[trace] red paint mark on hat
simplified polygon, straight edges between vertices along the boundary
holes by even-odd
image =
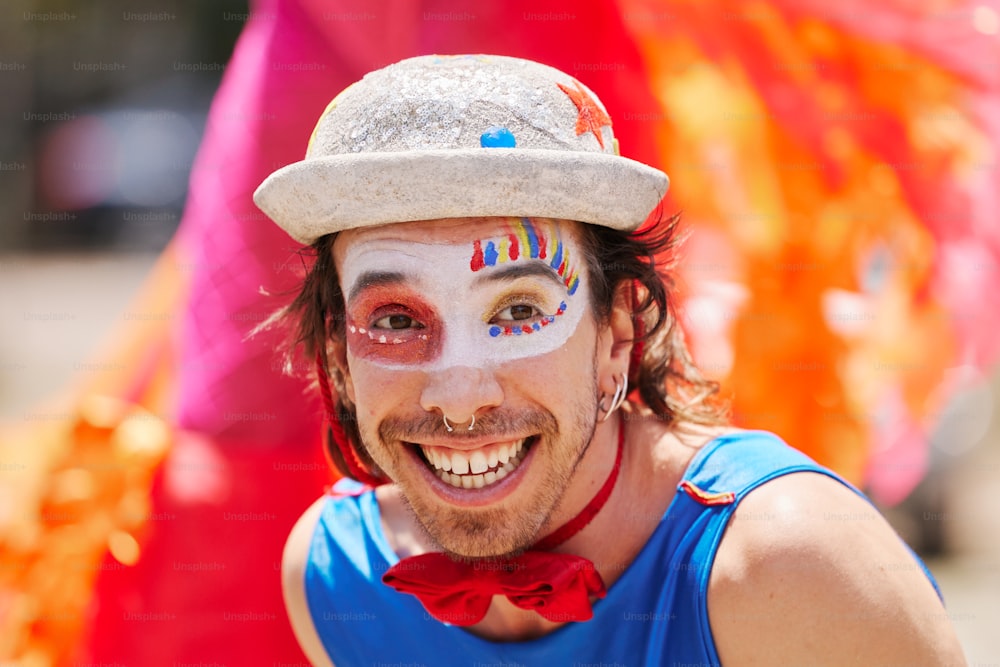
[[[556,84],[567,95],[578,109],[578,116],[575,128],[577,136],[581,135],[587,132],[592,132],[602,149],[605,148],[600,130],[604,126],[612,126],[612,120],[603,109],[602,110],[582,86],[577,81],[573,81],[576,91],[560,84]]]

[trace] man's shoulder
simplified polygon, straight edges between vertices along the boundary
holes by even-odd
[[[709,582],[708,603],[712,630],[721,661],[729,667],[744,664],[936,664],[965,664],[936,591],[917,560],[873,506],[847,486],[824,474],[800,473],[778,477],[749,492],[735,510],[718,551]]]

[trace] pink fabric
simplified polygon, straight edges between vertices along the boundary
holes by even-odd
[[[312,125],[334,92],[350,83],[360,73],[343,66],[293,3],[264,0],[256,5],[240,40],[209,116],[206,136],[192,173],[191,190],[179,240],[192,274],[191,293],[181,332],[181,359],[178,371],[178,423],[182,428],[250,445],[306,447],[318,443],[321,413],[318,399],[305,393],[306,382],[282,375],[275,350],[282,337],[272,331],[246,341],[249,332],[288,299],[284,294],[298,286],[302,265],[296,253],[300,247],[256,208],[251,198],[255,188],[274,168],[302,158]],[[307,69],[308,64],[316,64],[322,69]]]

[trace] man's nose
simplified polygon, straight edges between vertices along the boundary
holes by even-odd
[[[421,394],[421,406],[429,412],[440,411],[450,424],[460,426],[471,422],[476,414],[484,410],[497,407],[503,403],[503,392],[492,369],[466,366],[453,366],[448,368],[428,373],[426,384]]]

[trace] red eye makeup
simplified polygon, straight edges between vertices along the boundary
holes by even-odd
[[[442,330],[439,317],[434,309],[416,294],[407,288],[396,285],[376,285],[363,288],[348,308],[346,328],[348,347],[353,354],[359,357],[385,363],[409,365],[425,363],[437,357],[440,351]]]

